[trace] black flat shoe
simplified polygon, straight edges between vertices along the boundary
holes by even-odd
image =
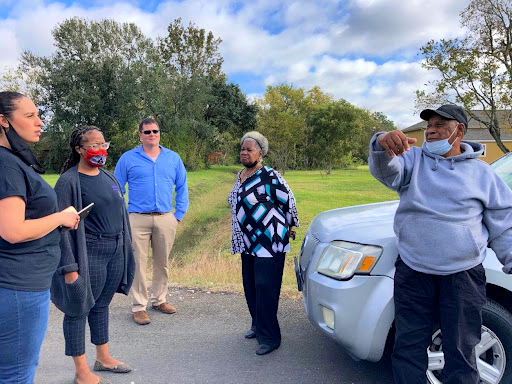
[[[267,354],[271,352],[279,347],[279,345],[275,346],[271,346],[266,344],[260,344],[258,349],[256,350],[256,354],[259,355],[263,355]]]
[[[247,339],[251,339],[256,338],[256,334],[254,330],[252,328],[250,329],[246,332],[245,337]]]

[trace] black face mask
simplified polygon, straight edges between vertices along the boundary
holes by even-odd
[[[9,122],[9,130],[3,127],[6,137],[11,147],[11,151],[25,163],[31,167],[38,173],[42,174],[46,172],[37,160],[25,140],[23,140]]]
[[[250,164],[245,164],[243,165],[247,168],[252,168],[254,167],[258,164],[259,160],[256,161]]]

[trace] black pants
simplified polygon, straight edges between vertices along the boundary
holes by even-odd
[[[469,270],[445,276],[426,274],[412,270],[399,258],[396,263],[394,286],[395,319],[396,333],[392,362],[394,382],[398,384],[425,384],[428,362],[426,349],[431,344],[431,340],[435,317],[439,316],[445,362],[442,379],[443,384],[476,384],[480,382],[476,364],[475,347],[481,339],[482,309],[486,301],[485,282],[485,270],[481,264]]]
[[[278,307],[285,257],[284,253],[277,257],[266,258],[253,256],[248,254],[242,253],[242,274],[244,290],[247,303],[252,319],[252,326],[256,333],[259,344],[265,344],[276,347],[280,345],[281,341],[281,335],[277,315]]]
[[[92,344],[99,345],[109,342],[109,305],[121,281],[124,271],[123,238],[122,234],[111,236],[92,235],[87,233],[86,238],[87,253],[89,264],[89,271],[91,288],[96,303],[87,315],[76,317],[65,315],[63,325],[65,341],[65,355],[70,356],[77,356],[85,353],[85,332],[86,320],[88,318]]]

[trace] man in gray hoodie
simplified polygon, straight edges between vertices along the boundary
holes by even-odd
[[[438,316],[443,337],[443,348],[445,359],[442,383],[480,383],[474,348],[481,339],[482,309],[486,301],[484,260],[488,245],[492,248],[501,262],[505,273],[510,273],[512,268],[512,191],[488,164],[478,159],[483,150],[482,144],[461,140],[468,129],[465,110],[455,105],[444,105],[436,109],[425,109],[419,116],[428,122],[423,147],[409,146],[417,140],[406,136],[401,130],[376,133],[370,143],[369,167],[372,175],[385,185],[399,193],[400,201],[394,220],[394,227],[399,255],[395,265],[394,295],[396,336],[392,359],[394,383],[426,383],[425,373],[428,366],[426,349],[430,345],[434,319]]]

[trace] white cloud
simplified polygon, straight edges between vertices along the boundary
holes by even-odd
[[[434,39],[457,37],[463,32],[460,27],[459,16],[460,11],[468,4],[469,0],[450,1],[438,0],[425,1],[421,0],[415,0],[398,2],[394,0],[358,0],[352,2],[350,7],[344,10],[350,15],[344,21],[343,33],[333,34],[333,51],[340,54],[353,53],[376,55],[390,54],[396,51],[402,51],[406,53],[410,50],[414,51],[429,40]],[[340,28],[335,23],[333,29]]]
[[[15,4],[9,18],[2,20],[2,27],[9,29],[14,37],[10,38],[2,33],[2,45],[4,46],[4,40],[16,46],[16,51],[0,57],[0,66],[13,65],[19,60],[22,50],[29,50],[38,55],[48,55],[54,52],[52,30],[60,23],[68,18],[79,17],[91,20],[98,20],[106,18],[111,18],[123,22],[135,22],[146,33],[152,29],[145,28],[147,19],[153,19],[131,4],[119,2],[108,6],[94,7],[88,9],[75,5],[67,6],[57,2],[46,5],[41,1],[29,1],[23,0]]]
[[[16,35],[15,31],[12,30],[11,25],[12,23],[8,22],[0,24],[0,36],[2,36],[2,56],[0,56],[0,69],[6,67],[11,67],[15,65],[18,59],[17,57],[20,49]]]
[[[288,71],[286,76],[289,81],[293,83],[294,82],[300,81],[309,76],[310,68],[310,64],[305,61],[303,61],[295,63],[288,67]]]
[[[365,107],[373,111],[382,112],[398,124],[401,129],[419,122],[419,117],[414,114],[415,105],[414,103],[416,90],[424,87],[425,83],[434,78],[433,74],[421,68],[420,64],[415,62],[395,61],[387,62],[380,65],[374,62],[361,59],[350,60],[346,59],[335,59],[331,57],[325,56],[316,64],[315,70],[310,70],[306,75],[304,71],[305,66],[299,66],[299,70],[293,71],[289,73],[285,80],[308,90],[317,84],[325,92],[332,94],[337,99],[342,98],[361,107]],[[297,74],[301,75],[299,80]]]
[[[269,76],[267,76],[264,81],[265,86],[272,85],[276,85],[278,82],[275,76],[271,75]]]
[[[399,2],[395,0],[354,0],[350,1],[330,0],[259,0],[236,2],[229,0],[162,0],[153,13],[138,8],[135,0],[98,1],[87,7],[81,6],[79,0],[68,6],[57,1],[30,0],[0,0],[0,4],[11,7],[6,16],[0,20],[0,33],[3,51],[0,61],[0,68],[15,65],[24,48],[41,55],[49,55],[53,49],[52,29],[65,19],[76,16],[92,20],[111,18],[121,22],[134,22],[150,38],[166,35],[168,24],[180,16],[186,26],[190,21],[222,38],[221,51],[224,58],[224,70],[227,74],[246,73],[260,79],[260,92],[264,92],[264,86],[286,82],[308,89],[318,84],[322,90],[361,106],[385,113],[402,127],[419,121],[414,115],[414,92],[436,75],[422,69],[418,61],[418,48],[429,40],[454,37],[460,34],[459,13],[470,0],[412,0]]]

